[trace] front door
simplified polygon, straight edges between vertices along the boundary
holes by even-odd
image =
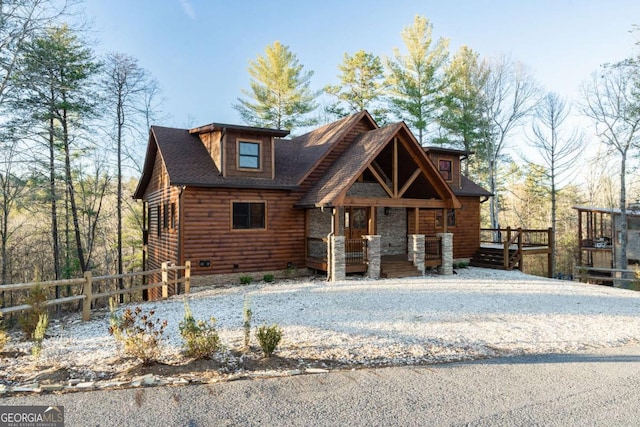
[[[345,207],[345,239],[359,239],[364,235],[368,235],[368,213],[369,209],[364,207]]]

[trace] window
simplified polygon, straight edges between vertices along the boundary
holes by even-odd
[[[260,143],[255,142],[238,141],[238,168],[255,169],[260,169]]]
[[[170,220],[170,225],[169,223],[170,228],[175,230],[176,228],[176,205],[175,203],[171,203]]]
[[[161,206],[159,205],[157,206],[156,207],[156,215],[157,231],[157,235],[158,237],[161,236],[162,228],[161,210]]]
[[[241,230],[244,229],[265,229],[266,204],[262,202],[249,203],[245,202],[234,202],[232,207],[233,225],[233,229]]]
[[[165,203],[164,205],[163,214],[163,227],[164,229],[168,229],[169,227],[169,203]]]
[[[455,227],[456,225],[456,213],[455,209],[448,209],[447,212],[447,227]],[[435,214],[435,218],[436,226],[438,228],[442,227],[442,212],[441,210],[437,210]]]
[[[439,160],[439,170],[441,174],[445,180],[450,181],[452,180],[452,162],[449,160]]]

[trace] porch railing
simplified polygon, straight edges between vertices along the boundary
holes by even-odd
[[[362,238],[356,239],[345,239],[345,260],[346,264],[362,264],[367,263],[368,241]]]
[[[441,238],[434,236],[425,236],[425,259],[430,260],[441,260],[442,256]]]

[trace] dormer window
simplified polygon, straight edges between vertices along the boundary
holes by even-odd
[[[439,160],[438,164],[439,166],[439,171],[440,173],[446,181],[451,181],[452,179],[452,161],[450,160]]]
[[[238,169],[246,169],[261,170],[261,142],[257,141],[238,141]]]

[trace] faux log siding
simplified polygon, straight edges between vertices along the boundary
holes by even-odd
[[[476,251],[480,246],[480,203],[477,197],[457,197],[462,204],[463,208],[456,210],[456,227],[448,227],[447,231],[453,234],[454,254],[454,258],[471,258]],[[424,234],[428,236],[433,236],[437,233],[442,232],[442,228],[436,228],[435,219],[437,210],[429,210],[421,209],[419,217],[419,234]],[[408,209],[408,222],[409,230],[414,230],[414,217],[412,209]]]
[[[183,194],[184,211],[184,260],[191,260],[194,275],[218,274],[238,272],[254,272],[286,269],[288,261],[296,267],[304,267],[305,239],[305,211],[292,208],[299,195],[295,196],[288,192],[273,190],[259,190],[224,189],[211,190],[195,188],[187,188]],[[266,201],[267,230],[232,230],[231,205],[232,201],[241,202]],[[210,261],[210,267],[200,267],[200,261]],[[233,269],[235,264],[239,265],[237,269]]]
[[[226,169],[224,175],[227,177],[244,177],[272,179],[272,164],[273,157],[272,144],[273,137],[252,133],[241,133],[228,131],[225,137],[225,152],[224,156]],[[260,155],[261,171],[243,170],[237,170],[237,141],[245,140],[250,142],[257,141],[261,141]]]
[[[457,197],[464,208],[456,210],[456,227],[452,229],[454,246],[454,258],[471,258],[480,246],[480,202],[478,197]]]
[[[148,202],[148,209],[150,209],[150,221],[148,225],[147,263],[146,270],[160,269],[162,262],[172,262],[179,263],[178,254],[178,228],[180,220],[178,210],[178,189],[174,187],[170,188],[168,185],[168,176],[160,155],[157,155],[151,179],[143,198]],[[169,203],[169,208],[173,202],[176,207],[176,229],[164,229],[164,223],[162,217],[166,203]],[[148,280],[160,281],[160,277],[152,277]],[[162,229],[158,237],[158,226]]]

